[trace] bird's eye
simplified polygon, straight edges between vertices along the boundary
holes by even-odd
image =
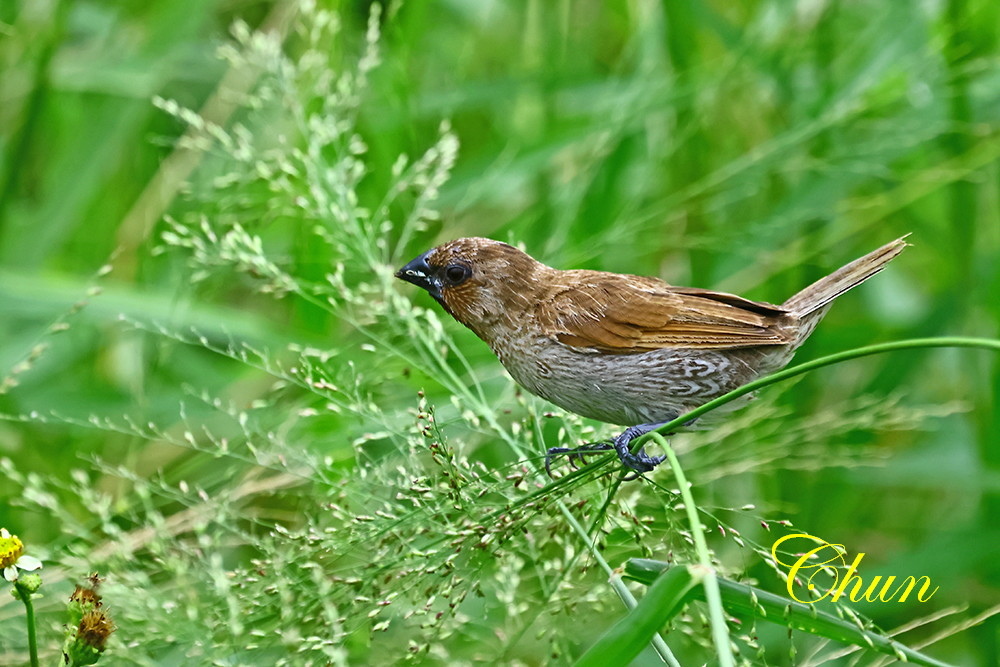
[[[470,268],[464,265],[458,264],[451,264],[445,270],[445,277],[450,286],[456,286],[464,282],[470,277],[472,272]]]

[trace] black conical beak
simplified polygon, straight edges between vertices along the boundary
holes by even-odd
[[[427,258],[431,251],[428,251],[409,262],[395,273],[395,277],[411,283],[429,292],[431,296],[440,301],[442,297],[441,290],[442,285],[439,279],[435,277],[435,273],[428,263]]]

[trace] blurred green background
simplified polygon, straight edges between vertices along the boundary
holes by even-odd
[[[874,342],[939,335],[1000,336],[1000,5],[990,0],[851,2],[845,0],[675,1],[412,0],[383,7],[381,54],[349,117],[367,146],[355,192],[360,205],[377,211],[399,155],[419,156],[437,141],[443,120],[459,140],[457,160],[425,224],[385,226],[372,239],[374,263],[386,270],[446,239],[477,234],[519,244],[551,266],[637,273],[779,303],[813,279],[904,233],[913,244],[889,270],[840,300],[796,358],[802,360]],[[213,399],[260,412],[261,430],[326,460],[326,471],[294,495],[257,498],[251,523],[296,525],[303,513],[347,493],[373,460],[406,467],[393,445],[424,389],[453,448],[490,469],[505,471],[519,459],[466,414],[436,377],[379,353],[380,311],[362,324],[296,292],[279,299],[255,286],[255,272],[215,272],[195,284],[189,257],[163,240],[165,214],[254,229],[283,273],[318,284],[340,263],[348,288],[373,271],[315,236],[284,191],[219,185],[227,165],[213,148],[204,156],[180,141],[187,127],[152,98],[174,100],[224,127],[249,118],[243,97],[259,76],[216,57],[235,21],[277,32],[293,60],[306,51],[310,24],[295,18],[293,4],[234,0],[13,0],[0,3],[0,374],[0,521],[74,578],[92,569],[149,576],[149,604],[120,600],[119,664],[178,664],[222,654],[232,628],[213,639],[216,653],[186,653],[185,632],[145,642],[124,616],[159,618],[168,599],[211,627],[212,603],[177,593],[184,580],[157,578],[171,547],[138,549],[134,560],[111,558],[101,546],[143,527],[183,526],[188,494],[166,495],[181,481],[220,497],[252,478],[259,459],[214,457],[124,424],[122,416],[178,432],[219,424]],[[789,518],[800,528],[863,553],[871,574],[927,575],[941,588],[931,603],[860,605],[885,630],[957,605],[969,619],[1000,601],[1000,410],[1000,358],[982,350],[927,350],[867,358],[819,371],[767,400],[774,412],[748,437],[698,434],[682,459],[706,507],[755,505],[762,519]],[[426,640],[447,647],[417,659],[445,664],[494,658],[527,664],[568,660],[624,612],[595,570],[583,576],[572,612],[544,614],[513,640],[493,630],[511,602],[498,595],[465,612],[475,630]],[[325,351],[329,375],[354,382],[378,419],[334,415],[304,430],[285,416],[314,405],[237,355],[217,353],[231,339],[274,351],[293,345]],[[506,428],[552,407],[519,397],[486,347],[455,322],[441,321],[469,363],[469,374]],[[323,54],[331,71],[350,71],[363,51],[370,4],[327,2],[343,23]],[[991,619],[932,646],[934,655],[965,665],[1000,665],[1000,627]],[[339,658],[361,665],[399,657],[421,629],[371,639],[349,628]],[[24,647],[17,608],[0,601],[0,664],[21,664]],[[285,126],[280,106],[248,121],[262,155],[282,144],[268,132]],[[666,558],[661,525],[639,545],[617,544],[611,566],[638,554]],[[793,664],[784,633],[759,629],[768,664]],[[246,566],[255,554],[234,535],[221,554],[223,570]],[[54,582],[44,628],[58,627],[60,590]],[[401,298],[432,310],[430,298],[400,283]],[[547,444],[579,428],[612,428],[569,421],[565,433],[546,427]],[[415,203],[403,196],[386,210],[397,223]],[[204,545],[181,549],[192,561],[214,558]],[[753,555],[727,562],[762,577]],[[678,656],[704,663],[697,637]],[[786,432],[780,456],[768,452],[768,435]],[[232,664],[269,664],[249,649]],[[615,503],[643,503],[630,490]],[[165,532],[184,542],[187,528]]]

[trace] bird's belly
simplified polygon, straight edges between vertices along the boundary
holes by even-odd
[[[498,355],[514,379],[525,388],[565,409],[586,417],[614,424],[629,425],[668,421],[753,379],[756,375],[748,364],[730,351],[663,349],[638,354],[616,355],[578,351],[551,341],[523,346],[516,350],[498,350]]]

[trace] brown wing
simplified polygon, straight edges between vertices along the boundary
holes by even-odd
[[[712,349],[785,344],[793,338],[786,311],[775,305],[747,300],[735,295],[694,288],[678,288],[654,279],[588,271],[567,272],[554,297],[539,303],[539,320],[549,335],[568,346],[594,349],[606,353],[629,354],[670,347]]]

